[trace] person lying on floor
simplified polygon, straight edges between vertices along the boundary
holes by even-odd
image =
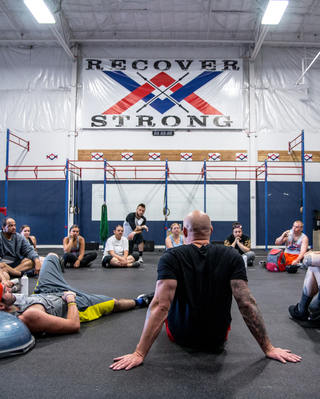
[[[110,267],[139,267],[141,262],[138,262],[139,254],[133,254],[129,255],[128,245],[128,239],[123,236],[124,229],[121,225],[117,225],[113,231],[114,235],[109,238],[106,242],[102,260],[102,266],[107,268]]]
[[[35,294],[28,296],[16,297],[12,293],[10,288],[1,283],[0,286],[0,310],[10,313],[17,317],[27,325],[31,332],[35,333],[44,332],[48,333],[65,334],[78,332],[80,327],[81,322],[91,321],[111,312],[117,312],[130,310],[135,308],[148,307],[153,295],[141,295],[136,299],[116,299],[108,296],[102,295],[89,294],[69,286],[63,277],[58,255],[51,253],[44,260],[40,273],[38,283],[35,289]]]
[[[262,350],[267,357],[286,363],[286,361],[298,362],[301,358],[287,350],[273,347],[269,339],[259,308],[248,287],[246,271],[244,261],[241,255],[231,247],[210,244],[210,236],[213,230],[209,216],[202,211],[194,211],[185,218],[183,224],[183,232],[187,245],[183,245],[165,252],[159,260],[158,269],[158,279],[153,299],[148,309],[142,335],[134,353],[116,358],[110,367],[114,370],[129,369],[142,364],[152,345],[158,336],[165,321],[168,336],[171,341],[183,346],[201,350],[222,351],[226,342],[231,321],[230,315],[233,294],[243,319]]]

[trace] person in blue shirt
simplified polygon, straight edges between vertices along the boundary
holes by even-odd
[[[179,224],[177,223],[173,223],[170,227],[172,234],[167,237],[165,241],[166,250],[167,249],[177,247],[185,244],[185,240],[182,234],[181,235],[181,230]]]

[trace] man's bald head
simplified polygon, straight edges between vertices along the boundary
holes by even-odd
[[[210,240],[210,235],[212,231],[211,221],[208,215],[201,211],[197,210],[192,212],[186,216],[183,222],[184,231],[184,235],[190,239],[190,238],[198,240]]]

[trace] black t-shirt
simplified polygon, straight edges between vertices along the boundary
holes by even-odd
[[[192,244],[168,249],[158,262],[158,280],[171,279],[177,280],[176,292],[167,318],[169,330],[179,345],[196,348],[215,349],[224,343],[227,331],[231,321],[232,292],[230,282],[233,278],[247,281],[246,271],[243,259],[234,248],[209,244],[199,248]]]
[[[136,213],[134,212],[127,214],[126,220],[129,224],[132,230],[134,231],[136,227],[136,223],[135,221],[136,217]],[[142,219],[142,223],[138,224],[141,225],[145,225],[146,221],[146,219],[143,215],[140,219]]]
[[[240,239],[240,243],[244,245],[246,247],[250,249],[251,247],[251,243],[250,238],[248,235],[242,234],[241,238]],[[232,234],[225,239],[224,244],[228,246],[230,246],[235,240],[235,236]],[[245,253],[240,249],[238,245],[236,243],[235,248],[242,256]]]

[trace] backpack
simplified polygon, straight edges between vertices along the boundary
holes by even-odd
[[[268,254],[266,267],[268,271],[274,272],[278,272],[285,271],[285,268],[286,262],[283,250],[279,249],[271,249]]]

